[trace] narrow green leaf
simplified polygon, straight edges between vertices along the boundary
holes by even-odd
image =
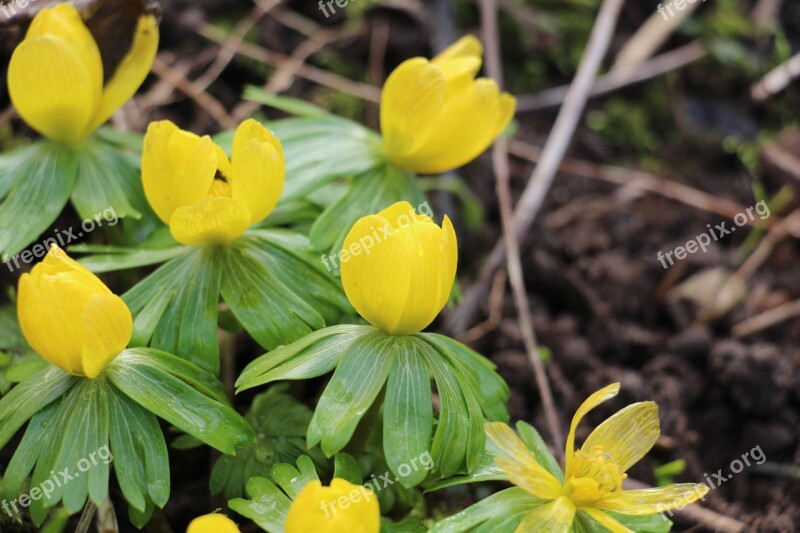
[[[250,101],[266,105],[292,115],[309,118],[314,118],[331,116],[327,110],[309,103],[303,100],[283,96],[268,92],[260,87],[249,85],[245,87],[243,98]]]
[[[15,387],[5,396],[0,401],[0,447],[5,446],[11,437],[35,414],[65,393],[78,382],[79,378],[66,373],[54,366],[49,366],[41,372]]]
[[[118,158],[108,154],[112,152],[119,150],[96,138],[88,141],[76,151],[78,167],[77,179],[71,196],[72,202],[82,219],[91,220],[105,213],[113,213],[115,225],[119,219],[129,216],[138,218],[142,215],[129,203],[124,181],[130,179],[131,174],[139,176],[138,168],[123,158]]]
[[[433,423],[433,408],[431,394],[430,378],[424,356],[419,353],[415,342],[405,342],[409,339],[397,339],[393,347],[396,352],[393,365],[389,373],[384,408],[384,419],[383,434],[384,450],[389,467],[404,486],[409,487],[419,484],[427,477],[428,471],[416,465],[416,459],[430,451]],[[414,468],[410,467],[414,459]]]
[[[229,501],[230,508],[241,515],[251,520],[264,530],[273,533],[282,533],[284,524],[292,501],[274,484],[265,478],[255,477],[248,481],[246,491],[250,499],[236,499]]]
[[[519,516],[519,521],[528,512],[544,502],[520,488],[514,487],[496,493],[458,513],[434,524],[428,532],[433,533],[460,533],[466,531],[471,531],[485,522],[497,517],[507,518],[512,515]]]
[[[343,355],[333,376],[321,396],[308,430],[308,441],[310,448],[321,442],[322,451],[329,457],[342,449],[349,441],[358,423],[377,397],[384,385],[393,361],[390,346],[394,338],[377,332],[361,336],[351,343]]]
[[[564,482],[564,474],[557,460],[539,433],[533,426],[522,421],[517,421],[516,428],[521,438],[533,455],[537,462],[562,483]]]
[[[80,258],[80,263],[93,272],[101,273],[136,268],[162,263],[187,253],[190,250],[186,247],[173,247],[161,249],[148,249],[113,247],[105,247],[106,249],[103,253]],[[70,254],[91,252],[93,247],[78,245],[67,248]]]
[[[229,406],[221,403],[199,392],[181,380],[156,367],[140,364],[122,354],[110,365],[106,372],[109,378],[116,387],[134,401],[152,413],[166,420],[180,429],[226,454],[235,454],[235,448],[253,443],[255,438],[252,428],[240,415]]]
[[[17,160],[14,170],[18,176],[5,199],[0,206],[0,254],[5,261],[31,243],[47,229],[60,214],[67,202],[75,184],[78,168],[76,149],[62,146],[42,139],[28,149],[15,155],[22,159]]]
[[[308,456],[302,455],[297,460],[297,468],[289,464],[281,463],[274,465],[271,472],[271,477],[292,500],[296,499],[299,494],[306,485],[312,481],[319,480],[313,461]]]
[[[352,455],[342,452],[336,454],[334,459],[335,467],[333,477],[344,479],[355,485],[361,485],[363,482],[363,474],[358,462]]]

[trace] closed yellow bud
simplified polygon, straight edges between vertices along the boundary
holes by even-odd
[[[227,517],[217,513],[201,516],[193,520],[187,528],[186,533],[240,533],[239,529],[235,523]]]
[[[254,120],[247,120],[238,127],[234,138],[232,158],[230,162],[224,151],[207,136],[200,137],[190,132],[180,130],[173,122],[166,121],[151,123],[145,136],[142,163],[142,175],[144,191],[149,202],[156,213],[169,227],[174,238],[184,244],[194,246],[224,245],[236,240],[248,227],[264,219],[274,209],[283,190],[285,173],[285,163],[281,143],[270,131]]]
[[[291,505],[285,523],[285,533],[380,533],[380,509],[377,497],[373,492],[362,486],[352,484],[342,478],[333,478],[330,487],[323,487],[317,479],[306,485]]]
[[[341,277],[346,295],[358,313],[374,326],[391,335],[406,335],[419,332],[430,324],[447,303],[455,277],[458,256],[456,235],[450,219],[445,216],[442,227],[437,226],[428,216],[416,214],[409,202],[398,202],[375,215],[369,215],[358,220],[345,239],[341,259]]]
[[[113,73],[104,72],[100,49],[75,7],[66,3],[59,3],[53,7],[44,9],[35,16],[24,39],[13,53],[8,69],[8,86],[11,99],[20,116],[34,129],[52,140],[67,144],[76,144],[87,138],[134,94],[149,73],[157,51],[159,38],[158,23],[152,15],[145,14],[140,17],[134,32],[131,48]]]
[[[494,80],[475,77],[481,66],[482,45],[473,36],[465,36],[430,61],[424,58],[415,58],[405,61],[391,73],[383,89],[380,108],[384,155],[392,163],[401,168],[420,173],[439,173],[459,167],[471,161],[484,151],[506,127],[514,115],[516,101],[510,94],[500,92]]]
[[[95,378],[125,349],[132,335],[132,316],[126,304],[106,287],[101,280],[87,269],[67,256],[61,249],[53,245],[44,260],[20,278],[18,296],[18,320],[24,336],[33,349],[49,362],[74,375]]]

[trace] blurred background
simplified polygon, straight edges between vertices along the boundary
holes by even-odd
[[[633,0],[624,2],[597,80],[542,207],[519,243],[533,323],[562,426],[586,395],[613,381],[622,381],[621,400],[591,413],[593,425],[626,403],[652,399],[660,405],[662,436],[653,452],[630,472],[632,478],[652,485],[680,481],[703,482],[719,469],[732,475],[702,503],[712,514],[676,514],[676,531],[800,531],[800,150],[800,4],[795,0],[709,0],[701,2]],[[197,133],[219,133],[251,115],[267,122],[287,115],[241,97],[248,86],[308,101],[378,130],[380,89],[390,71],[408,57],[433,55],[465,33],[477,34],[500,58],[491,68],[502,72],[504,88],[518,97],[517,118],[508,134],[511,190],[515,203],[526,187],[583,56],[601,4],[600,0],[342,0],[320,4],[310,0],[164,0],[162,42],[153,73],[137,97],[113,119],[124,128],[142,132],[149,121],[167,118]],[[492,359],[512,388],[511,417],[533,423],[547,438],[547,425],[504,268],[487,268],[487,256],[503,240],[490,151],[467,167],[429,183],[435,209],[452,217],[459,233],[461,301],[446,311],[438,326]],[[209,499],[207,451],[183,452],[173,475],[173,495],[165,515],[186,521],[221,502]],[[0,84],[0,148],[7,151],[32,136],[10,107],[4,78]],[[425,514],[441,517],[486,495],[486,489],[463,488],[430,495]],[[670,265],[658,258],[722,223],[739,230]],[[7,22],[0,13],[0,60],[4,65],[26,26],[24,11]],[[758,447],[765,459],[733,475],[730,463]],[[739,227],[731,220],[760,202],[764,209]],[[18,273],[1,272],[3,291],[15,285]],[[120,14],[137,1],[120,0]],[[496,32],[485,22],[496,15]]]

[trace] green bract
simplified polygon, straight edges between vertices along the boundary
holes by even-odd
[[[441,335],[421,333],[404,337],[389,336],[370,326],[341,325],[320,330],[290,345],[279,348],[256,359],[243,372],[236,384],[239,391],[275,381],[314,378],[336,369],[318,403],[307,434],[309,446],[320,445],[324,453],[330,457],[348,444],[362,419],[369,410],[381,408],[375,401],[383,394],[383,447],[389,467],[405,486],[417,485],[427,477],[428,471],[421,469],[403,473],[400,467],[411,459],[429,452],[439,477],[448,477],[463,467],[472,472],[479,464],[485,441],[482,425],[484,420],[506,420],[508,416],[504,404],[508,396],[508,387],[496,373],[491,362],[459,343]],[[431,378],[442,402],[435,431],[432,400]]]
[[[7,469],[3,482],[3,497],[11,501],[20,494],[26,479],[32,472],[31,487],[40,487],[56,473],[66,472],[65,484],[54,486],[47,496],[31,501],[30,512],[35,523],[42,524],[49,508],[61,502],[70,513],[78,512],[88,499],[100,505],[108,495],[109,476],[112,464],[122,491],[130,506],[130,516],[133,523],[141,527],[147,522],[155,507],[164,507],[170,495],[170,474],[166,443],[156,417],[162,418],[179,429],[226,454],[233,454],[236,448],[252,443],[255,435],[249,424],[229,406],[222,386],[215,377],[193,364],[170,354],[150,349],[128,349],[118,356],[100,377],[92,380],[72,376],[53,366],[48,367],[16,387],[0,401],[0,447],[4,445],[30,419],[23,438]],[[98,449],[111,452],[97,461]],[[91,465],[84,471],[79,465],[84,461],[91,461]]]

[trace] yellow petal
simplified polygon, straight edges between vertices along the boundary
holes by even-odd
[[[240,125],[234,138],[233,149],[233,177],[231,185],[232,198],[245,204],[250,212],[251,223],[255,224],[268,216],[278,202],[284,186],[285,172],[285,160],[280,142],[270,131],[254,120],[247,120]]]
[[[52,37],[60,39],[64,45],[73,49],[80,59],[90,77],[93,91],[90,97],[93,102],[99,102],[102,90],[104,76],[103,71],[102,58],[96,42],[77,9],[69,3],[59,3],[50,8],[43,9],[33,18],[25,38],[44,37]]]
[[[105,85],[99,105],[87,132],[89,134],[106,122],[116,111],[134,95],[149,73],[157,53],[159,38],[158,22],[154,16],[146,14],[139,18],[135,31],[131,48],[121,61],[116,70]]]
[[[569,499],[565,497],[559,497],[551,502],[537,507],[526,515],[516,530],[516,533],[567,533],[570,529],[573,522],[576,511],[575,507]]]
[[[20,278],[18,304],[18,315],[21,328],[30,345],[46,360],[70,373],[93,378],[124,349],[130,339],[132,322],[129,310],[122,300],[111,292],[95,275],[68,257],[57,246],[53,246],[44,261],[35,266],[30,274],[25,274]]]
[[[73,145],[83,140],[86,128],[93,114],[97,103],[94,83],[85,63],[74,47],[70,46],[61,38],[46,36],[26,39],[15,49],[9,65],[8,76],[8,87],[11,100],[20,116],[34,129],[43,135],[55,141]]]
[[[636,533],[620,523],[614,518],[600,510],[588,507],[585,507],[580,509],[602,525],[612,533]]]
[[[220,157],[218,147],[207,137],[201,138],[189,132],[183,131],[169,121],[151,123],[145,136],[142,160],[142,178],[144,191],[149,203],[161,220],[168,225],[176,208],[195,203],[205,198],[210,190],[217,171]]]
[[[235,523],[227,517],[223,515],[214,513],[202,516],[194,519],[188,526],[186,533],[240,533],[239,529]]]
[[[561,493],[561,484],[535,460],[523,442],[507,424],[499,422],[489,422],[484,425],[486,435],[503,451],[504,456],[495,458],[495,461],[508,476],[510,481],[515,485],[542,499],[548,500],[558,498]]]
[[[344,479],[334,478],[330,487],[323,487],[317,479],[306,485],[291,505],[286,518],[285,533],[333,532],[352,533],[378,533],[380,529],[380,510],[377,496],[371,491],[361,486],[351,484]]]
[[[434,57],[433,62],[438,63],[450,60],[464,58],[481,58],[483,53],[483,47],[479,39],[472,35],[466,35],[451,45]]]
[[[172,235],[180,243],[191,246],[211,246],[228,244],[238,238],[250,225],[250,216],[246,206],[240,202],[227,197],[208,197],[194,204],[178,208],[174,213],[169,224]]]
[[[446,218],[443,230],[427,217],[417,215],[408,202],[399,202],[376,215],[370,215],[359,220],[352,228],[345,240],[341,260],[342,279],[346,294],[359,314],[381,330],[394,335],[406,335],[420,331],[430,324],[446,303],[454,279],[457,260],[457,242],[451,223]]]
[[[95,294],[88,302],[83,312],[84,343],[82,357],[83,374],[89,378],[94,378],[127,347],[132,335],[132,317],[129,309],[122,299],[113,294]]]
[[[596,505],[600,508],[628,515],[640,516],[658,513],[690,504],[704,497],[709,491],[708,487],[703,484],[687,484],[674,484],[664,487],[639,490],[625,490],[609,496]]]
[[[405,168],[409,168],[422,173],[438,173],[462,166],[474,159],[487,148],[510,119],[508,104],[514,101],[512,97],[500,93],[496,83],[492,80],[482,78],[469,83],[447,99],[433,131],[423,144],[415,152],[406,154],[400,163]]]
[[[641,402],[630,405],[616,413],[594,429],[584,443],[581,449],[590,450],[597,446],[601,446],[611,461],[618,465],[620,472],[624,472],[641,459],[653,446],[656,442],[660,433],[660,427],[658,415],[658,406],[653,402]]]
[[[423,144],[432,131],[437,117],[441,112],[445,99],[446,81],[443,71],[423,58],[414,58],[404,62],[393,71],[387,80],[382,92],[380,110],[383,141],[383,152],[390,161],[397,162]]]
[[[573,417],[567,438],[565,448],[566,465],[565,472],[567,478],[573,477],[573,457],[575,450],[575,432],[578,425],[584,416],[593,409],[602,403],[614,397],[618,394],[620,387],[620,383],[614,383],[603,388],[589,396],[580,406]]]

